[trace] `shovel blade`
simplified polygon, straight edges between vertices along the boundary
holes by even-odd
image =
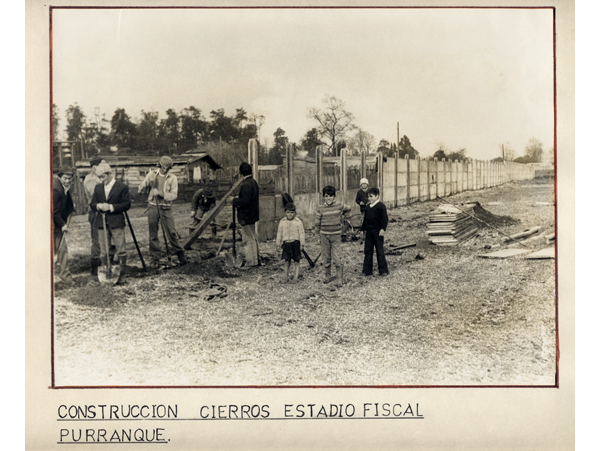
[[[237,255],[234,259],[234,266],[238,268],[239,268],[243,265],[244,261],[244,259],[241,255]]]
[[[121,267],[117,266],[112,267],[109,273],[108,268],[104,267],[98,269],[98,279],[101,284],[106,285],[115,285],[119,279],[120,273],[120,268]]]
[[[228,267],[233,267],[240,268],[243,264],[244,260],[242,255],[236,254],[238,255],[235,255],[231,253],[226,253],[225,256],[225,262]]]
[[[225,262],[228,267],[234,267],[235,265],[235,260],[232,254],[228,252],[228,253],[225,254]]]

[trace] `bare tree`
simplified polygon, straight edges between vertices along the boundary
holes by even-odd
[[[447,145],[442,141],[436,141],[436,144],[438,148],[437,150],[440,150],[444,152],[444,153],[448,153],[450,151]]]
[[[502,159],[506,161],[510,161],[514,160],[515,156],[515,151],[514,149],[509,142],[506,142],[500,145]]]
[[[531,137],[529,140],[525,149],[525,156],[529,161],[534,163],[541,162],[542,157],[543,153],[543,146],[541,142],[537,138]]]
[[[316,120],[319,125],[317,128],[321,139],[327,139],[330,143],[328,149],[338,155],[338,147],[336,143],[344,138],[348,132],[355,128],[352,122],[355,117],[345,109],[345,102],[339,99],[334,96],[330,96],[326,94],[322,101],[323,106],[321,108],[313,107],[309,107],[307,117]]]
[[[358,127],[356,133],[352,137],[348,139],[348,147],[353,154],[369,153],[374,148],[375,144],[375,137],[371,134],[365,131]]]

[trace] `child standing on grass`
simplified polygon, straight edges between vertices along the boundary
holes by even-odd
[[[384,235],[388,224],[388,219],[387,210],[384,204],[379,201],[379,189],[374,187],[369,189],[367,194],[369,203],[366,207],[362,228],[365,233],[364,256],[364,260],[362,273],[366,276],[371,276],[373,273],[373,248],[375,248],[377,255],[377,263],[380,276],[387,276],[389,272],[383,248]]]
[[[361,214],[364,220],[365,211],[368,203],[368,198],[367,194],[368,188],[368,179],[362,178],[360,181],[360,188],[357,192],[355,202],[359,205]],[[362,239],[360,244],[363,244],[365,237],[365,232],[363,231],[362,235]]]
[[[328,283],[332,281],[331,270],[332,263],[336,265],[337,285],[340,286],[343,284],[343,268],[339,256],[342,228],[342,215],[350,211],[350,207],[340,202],[335,202],[336,192],[335,187],[327,185],[323,189],[323,195],[324,205],[320,205],[317,210],[316,216],[315,227],[316,232],[320,234],[321,252],[325,269],[325,278],[324,282]]]
[[[305,240],[305,234],[303,225],[300,219],[296,217],[296,209],[294,204],[290,202],[284,206],[285,213],[285,217],[280,221],[277,234],[276,245],[282,248],[282,258],[285,262],[285,269],[286,271],[284,283],[289,282],[290,267],[293,259],[293,277],[292,282],[297,283],[299,275],[299,262],[301,258],[301,252],[304,248]]]

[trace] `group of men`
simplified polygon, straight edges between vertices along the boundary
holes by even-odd
[[[91,275],[97,275],[100,266],[106,266],[116,257],[118,268],[115,272],[119,278],[116,283],[122,283],[125,277],[126,254],[125,247],[125,228],[129,219],[126,212],[131,208],[131,198],[129,188],[125,183],[116,180],[114,172],[108,163],[99,157],[90,159],[91,169],[83,184],[89,208],[88,219],[91,229]],[[149,266],[155,268],[159,266],[160,259],[163,254],[160,245],[159,230],[162,226],[167,253],[176,255],[181,266],[188,263],[174,219],[172,208],[178,194],[178,179],[170,170],[174,164],[169,156],[162,156],[159,161],[158,168],[149,172],[138,188],[138,193],[148,193],[148,220],[150,261]],[[64,166],[59,169],[53,184],[54,253],[56,262],[55,274],[63,281],[68,282],[73,278],[69,269],[67,242],[64,238],[69,229],[70,219],[75,209],[70,190],[74,173],[72,168]],[[258,240],[255,231],[255,224],[259,219],[259,186],[252,176],[252,167],[247,163],[241,163],[239,170],[244,180],[240,186],[239,196],[232,201],[232,206],[237,209],[237,217],[240,224],[247,268],[259,265]]]

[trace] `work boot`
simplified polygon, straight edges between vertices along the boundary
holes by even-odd
[[[186,265],[188,262],[188,261],[185,255],[184,251],[178,251],[177,254],[180,264],[180,266]]]
[[[116,255],[116,247],[115,245],[111,245],[109,249],[109,251],[110,259],[111,263],[118,264],[118,258]]]
[[[124,283],[126,278],[125,274],[126,268],[126,263],[127,257],[125,256],[120,256],[119,259],[119,276],[117,281],[116,284],[122,284]]]
[[[327,284],[327,283],[331,282],[332,279],[331,274],[331,266],[327,266],[329,267],[325,267],[325,271],[324,278],[323,282]]]
[[[342,287],[343,285],[343,265],[336,265],[336,275],[337,277],[336,284],[338,287]]]
[[[100,258],[98,258],[96,257],[91,259],[91,272],[90,270],[91,276],[95,276],[94,277],[98,275],[98,267],[100,266],[101,262]]]

